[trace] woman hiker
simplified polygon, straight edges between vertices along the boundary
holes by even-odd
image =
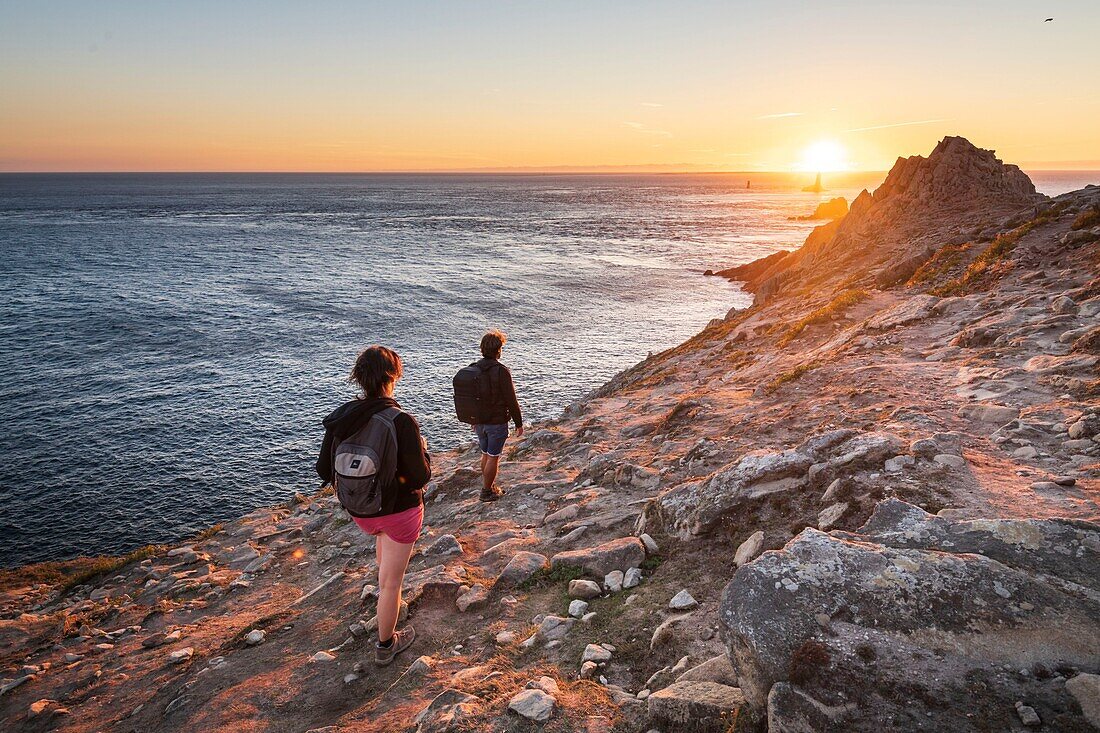
[[[385,666],[414,642],[415,632],[412,625],[397,629],[404,575],[423,521],[423,490],[431,477],[430,458],[416,419],[402,410],[393,397],[395,384],[402,375],[402,361],[395,351],[375,344],[360,352],[348,381],[361,387],[362,395],[338,408],[324,419],[325,434],[317,464],[317,472],[325,482],[332,483],[342,504],[363,531],[376,537],[378,581],[376,665]]]

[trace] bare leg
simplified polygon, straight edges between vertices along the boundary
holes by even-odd
[[[396,542],[383,533],[377,536],[376,554],[378,563],[379,585],[379,595],[377,607],[378,625],[378,638],[380,642],[386,642],[392,637],[396,627],[400,606],[403,577],[413,550],[415,543],[404,544]]]
[[[500,456],[490,456],[483,453],[482,460],[483,486],[488,491],[493,485],[497,477],[499,460]]]

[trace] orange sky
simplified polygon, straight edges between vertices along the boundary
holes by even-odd
[[[928,152],[944,134],[961,134],[1010,162],[1036,168],[1100,168],[1100,75],[1096,74],[1095,39],[1100,37],[1100,2],[1059,2],[1037,13],[1032,3],[1009,1],[889,7],[837,3],[553,3],[251,4],[5,3],[0,24],[0,170],[303,170],[326,171],[433,170],[632,166],[658,170],[789,170],[806,167],[806,148],[825,140],[845,168],[885,170],[897,156]]]

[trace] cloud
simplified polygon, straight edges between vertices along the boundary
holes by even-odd
[[[778,113],[763,115],[756,118],[759,119],[771,119],[784,118],[802,116],[806,113],[798,112],[785,112],[783,113]]]
[[[672,133],[666,130],[648,127],[642,123],[634,121],[627,121],[623,124],[640,133],[672,138],[673,137]]]
[[[895,123],[857,128],[847,130],[847,132],[858,132],[875,130],[899,127],[929,124],[948,121],[944,118],[933,119]]]

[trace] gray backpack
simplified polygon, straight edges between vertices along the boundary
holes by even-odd
[[[389,407],[375,414],[356,432],[335,446],[333,459],[335,491],[341,505],[353,516],[365,517],[378,513],[382,508],[383,493],[393,482],[396,474],[398,449],[395,422],[400,410],[394,407]]]

